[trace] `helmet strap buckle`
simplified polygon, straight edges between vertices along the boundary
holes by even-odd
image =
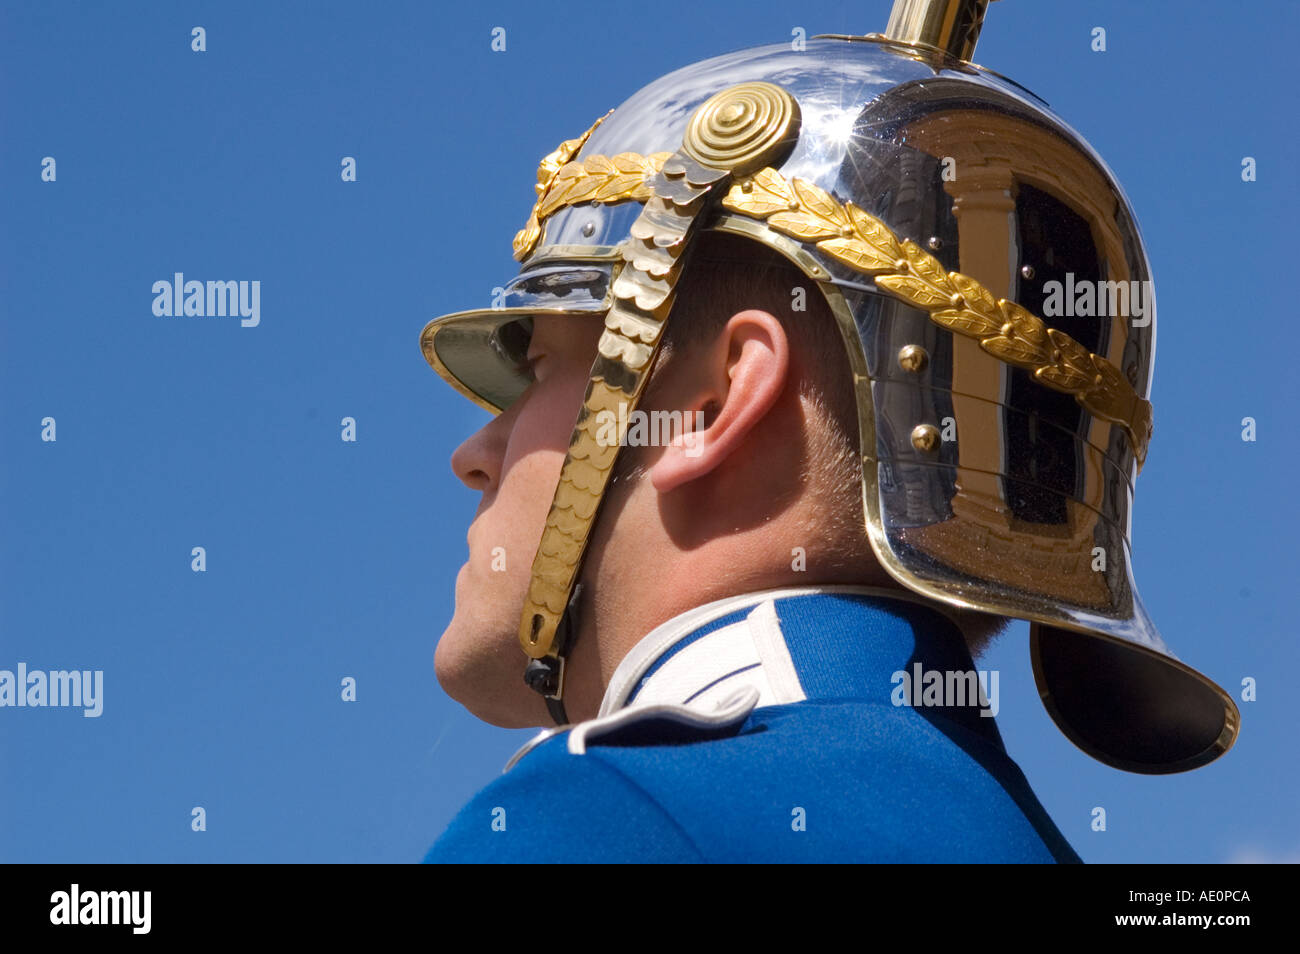
[[[576,638],[578,607],[584,584],[579,582],[574,585],[564,612],[557,627],[553,655],[530,660],[525,669],[524,680],[529,687],[543,696],[549,713],[557,726],[568,724],[569,720],[562,700],[567,656]]]

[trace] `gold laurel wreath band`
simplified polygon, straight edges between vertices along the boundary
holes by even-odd
[[[1152,432],[1152,407],[1108,360],[1091,352],[1063,332],[1047,327],[1041,319],[1012,301],[997,299],[976,280],[957,272],[947,272],[939,261],[909,240],[900,240],[885,223],[850,202],[841,204],[822,189],[798,177],[787,180],[772,168],[735,180],[721,203],[728,209],[764,221],[777,231],[805,242],[814,242],[816,249],[859,272],[872,276],[881,291],[927,312],[931,320],[950,331],[977,340],[982,349],[1009,364],[1031,372],[1043,385],[1071,395],[1090,412],[1125,429],[1141,470]]]
[[[541,234],[540,208],[559,170],[576,155],[597,127],[613,113],[612,109],[600,117],[579,137],[563,141],[555,150],[543,157],[537,169],[535,189],[537,197],[525,227],[516,234],[513,243],[516,260],[522,260],[532,250]]]
[[[512,243],[516,260],[522,260],[530,254],[541,237],[543,224],[547,218],[562,208],[592,202],[611,204],[627,201],[646,201],[651,195],[649,182],[673,153],[661,152],[645,156],[627,151],[614,156],[590,155],[579,161],[571,161],[597,127],[607,117],[602,117],[579,138],[566,141],[542,160],[538,167],[537,198],[525,227],[517,233]]]

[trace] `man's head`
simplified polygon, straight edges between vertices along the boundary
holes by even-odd
[[[700,236],[681,282],[640,413],[682,424],[689,434],[646,428],[641,433],[669,441],[623,447],[589,546],[582,576],[587,592],[567,676],[566,701],[571,719],[594,715],[609,676],[630,647],[650,629],[686,609],[726,596],[782,585],[857,583],[905,591],[878,565],[865,534],[856,403],[843,338],[817,286],[782,256],[745,238],[706,232]],[[464,443],[452,457],[453,470],[484,497],[469,532],[470,558],[458,577],[456,614],[436,650],[437,674],[446,691],[488,722],[513,726],[547,723],[542,699],[524,685],[517,630],[533,556],[557,482],[602,326],[598,319],[536,318],[527,356],[535,381],[518,401]],[[944,609],[961,624],[974,651],[1006,623],[1003,618]]]
[[[932,70],[900,33],[884,44],[837,36],[810,37],[793,70],[788,46],[777,44],[717,56],[658,77],[538,163],[535,203],[513,246],[522,267],[490,307],[454,312],[427,322],[419,341],[427,363],[462,394],[502,415],[458,452],[457,471],[485,492],[453,622],[438,650],[438,674],[451,693],[485,718],[511,726],[550,721],[521,682],[514,616],[526,614],[533,686],[561,690],[569,718],[590,715],[615,664],[654,624],[717,595],[801,583],[896,580],[910,595],[1028,619],[1035,682],[1048,713],[1072,742],[1104,763],[1139,772],[1185,771],[1219,757],[1235,738],[1239,714],[1229,693],[1173,657],[1138,595],[1130,554],[1134,487],[1151,438],[1155,316],[1128,314],[1121,289],[1149,282],[1149,259],[1121,186],[1084,140],[1022,88],[982,69]],[[623,399],[687,414],[697,439],[632,449],[619,467],[585,418],[567,462],[568,438],[592,359],[610,274],[616,258],[624,262],[587,409],[595,414]],[[743,284],[740,296],[713,287],[701,233],[712,222],[797,259],[803,271]],[[537,316],[534,344],[567,370],[514,408],[527,380],[512,368],[509,321]],[[860,495],[833,383],[848,380],[843,353],[856,375],[870,374]],[[819,349],[808,339],[824,293],[851,347]],[[649,367],[668,295],[676,296],[663,360]],[[704,340],[682,345],[678,323],[695,308]],[[998,625],[995,617],[965,613],[970,641]],[[813,275],[803,313],[794,309],[803,274]],[[976,21],[958,31],[967,57]],[[539,537],[538,573],[530,585],[529,564]],[[562,615],[570,591],[580,611]]]

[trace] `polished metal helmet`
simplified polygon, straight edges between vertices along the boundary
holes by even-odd
[[[604,320],[598,354],[538,550],[519,630],[530,682],[560,724],[574,590],[587,540],[621,442],[596,439],[600,412],[636,407],[697,236],[708,229],[743,236],[786,256],[819,289],[842,331],[857,397],[866,535],[881,565],[906,588],[946,604],[1030,621],[1033,669],[1045,707],[1068,738],[1106,765],[1143,773],[1177,772],[1203,765],[1229,749],[1238,733],[1239,711],[1221,687],[1173,657],[1142,605],[1130,569],[1132,491],[1153,431],[1149,395],[1156,333],[1148,260],[1132,211],[1114,176],[1084,140],[1025,88],[970,61],[988,0],[897,0],[885,35],[827,35],[722,55],[660,77],[541,161],[532,213],[512,244],[522,268],[491,308],[449,314],[425,326],[420,341],[426,360],[459,391],[493,413],[507,407],[529,383],[518,367],[535,315],[572,315]]]

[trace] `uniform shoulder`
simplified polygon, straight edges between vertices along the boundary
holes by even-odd
[[[425,858],[429,862],[684,862],[705,860],[698,847],[661,803],[623,765],[618,753],[633,748],[716,739],[737,732],[758,700],[753,690],[738,694],[714,712],[704,714],[678,706],[645,706],[542,733],[523,747],[510,762],[505,773],[478,793],[455,818]]]

